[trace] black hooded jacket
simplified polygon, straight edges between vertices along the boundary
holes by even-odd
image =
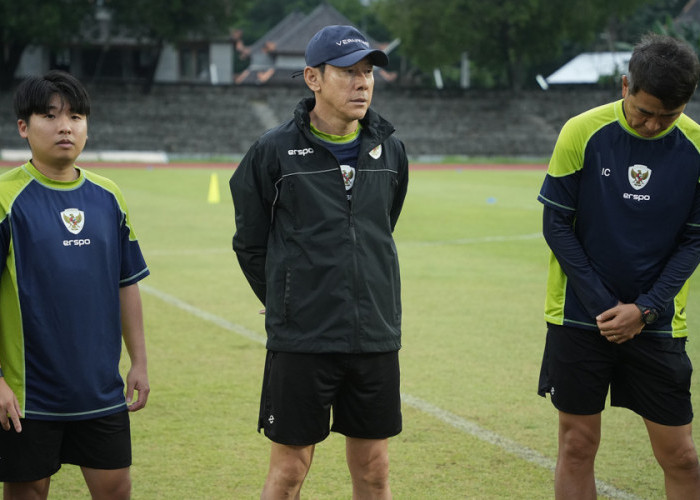
[[[230,187],[235,209],[236,232],[233,238],[233,247],[245,277],[266,308],[267,348],[272,351],[310,353],[358,353],[395,351],[401,347],[401,306],[399,264],[392,233],[403,205],[408,183],[408,163],[403,143],[392,136],[394,127],[371,109],[361,121],[361,144],[352,193],[352,204],[347,201],[345,187],[337,160],[310,131],[309,111],[314,107],[314,98],[306,98],[298,104],[293,119],[266,133],[253,145],[231,177]]]

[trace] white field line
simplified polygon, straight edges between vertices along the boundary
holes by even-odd
[[[538,452],[493,432],[483,428],[472,422],[440,408],[410,394],[402,393],[402,402],[421,412],[434,417],[443,423],[483,441],[496,446],[507,452],[531,463],[550,470],[554,470],[555,464],[554,460],[543,455]],[[264,346],[267,337],[247,328],[200,309],[187,303],[176,297],[140,282],[139,287],[144,292],[154,296],[166,303],[191,314],[196,317]],[[611,498],[629,500],[640,500],[639,497],[618,489],[602,481],[596,480],[598,494]]]
[[[435,406],[428,402],[402,392],[402,402],[424,413],[432,416],[446,424],[490,444],[494,445],[505,451],[533,464],[553,471],[556,465],[554,460],[534,450],[484,428],[475,423]],[[597,491],[599,495],[617,499],[634,500],[640,500],[637,496],[614,487],[600,480],[596,480]]]
[[[225,330],[233,332],[245,338],[257,343],[264,345],[266,344],[266,337],[241,325],[236,324],[191,305],[171,295],[145,284],[139,283],[139,288],[143,291],[160,299],[164,302],[189,313],[205,321],[216,325]]]

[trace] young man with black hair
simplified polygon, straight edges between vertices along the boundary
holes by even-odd
[[[551,251],[545,313],[548,329],[538,393],[548,395],[559,412],[559,452],[555,475],[556,498],[596,498],[594,463],[601,436],[601,414],[610,387],[612,405],[631,409],[643,418],[655,456],[664,472],[667,497],[677,499],[700,498],[700,469],[691,431],[693,413],[689,391],[692,367],[685,350],[688,281],[700,261],[700,126],[683,113],[698,84],[700,62],[691,47],[668,36],[648,35],[635,47],[629,63],[629,74],[622,77],[622,99],[588,111],[569,120],[560,132],[538,200],[544,204],[543,233]]]
[[[90,101],[83,84],[66,72],[52,71],[41,77],[29,77],[21,83],[15,94],[14,103],[19,133],[28,142],[32,157],[27,163],[0,176],[0,440],[0,481],[4,481],[4,499],[47,499],[52,475],[65,463],[79,465],[91,494],[94,499],[126,499],[130,497],[131,438],[128,412],[144,408],[149,394],[145,340],[138,282],[149,274],[136,238],[122,194],[113,182],[74,165],[86,143]],[[131,362],[125,386],[118,370],[123,337]]]

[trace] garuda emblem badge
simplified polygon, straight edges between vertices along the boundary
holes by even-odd
[[[81,232],[83,228],[84,224],[85,218],[84,212],[76,208],[68,208],[60,213],[61,219],[68,231],[73,234],[77,234]]]
[[[652,170],[645,166],[640,164],[636,164],[628,168],[629,176],[629,181],[631,185],[635,190],[639,190],[646,186],[649,181],[652,171]]]
[[[340,167],[342,175],[346,190],[352,189],[355,179],[355,169],[348,165],[341,165]]]

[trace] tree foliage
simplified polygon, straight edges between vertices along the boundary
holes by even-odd
[[[252,0],[139,0],[104,0],[103,5],[111,14],[111,34],[134,37],[144,45],[156,48],[148,88],[152,81],[158,54],[164,43],[178,44],[183,41],[196,38],[203,40],[228,36],[229,29],[247,9]],[[95,0],[0,0],[0,84],[9,87],[23,51],[29,44],[42,45],[54,50],[80,41],[91,34],[97,9]]]
[[[535,74],[586,48],[617,49],[626,42],[631,46],[642,33],[660,26],[673,29],[668,20],[676,16],[687,0],[432,0],[326,0],[353,23],[375,39],[385,41],[400,37],[399,53],[415,67],[428,74],[435,68],[454,69],[464,53],[468,53],[474,74],[481,75],[493,85],[508,86],[516,89],[531,81]],[[188,40],[204,40],[228,36],[232,27],[241,30],[245,44],[253,43],[292,11],[309,13],[322,2],[316,0],[0,0],[0,86],[9,87],[23,51],[29,45],[42,45],[54,50],[80,43],[82,36],[89,36],[98,3],[112,12],[112,35],[135,37],[146,47],[154,48],[152,71],[148,85],[152,83],[159,51],[165,43],[177,45]],[[689,37],[698,38],[694,31]]]
[[[64,47],[74,40],[86,16],[93,12],[94,4],[92,0],[53,0],[49,2],[42,0],[0,0],[0,88],[6,89],[11,85],[13,77],[23,52],[28,45],[46,45],[57,48]]]
[[[221,38],[229,35],[230,28],[246,10],[252,0],[199,0],[195,1],[185,0],[106,0],[105,4],[112,14],[112,33],[134,37],[147,47],[153,49],[153,55],[144,87],[144,92],[149,92],[152,86],[158,60],[165,43],[176,45],[189,40],[204,40]]]
[[[670,23],[679,15],[688,0],[653,0],[642,5],[633,11],[628,16],[611,18],[606,32],[606,38],[610,46],[625,46],[630,47],[646,33],[652,31],[659,31],[661,27]]]
[[[160,42],[165,41],[175,44],[193,37],[205,38],[226,35],[240,13],[245,10],[250,0],[141,0],[106,0],[105,5],[112,13],[113,27],[116,31],[129,34],[139,39]]]
[[[585,42],[593,40],[598,33],[604,30],[610,18],[622,17],[649,0],[618,0],[614,2],[607,0],[496,0],[489,2],[478,0],[434,0],[430,2],[419,0],[377,0],[376,7],[378,16],[402,41],[402,50],[416,65],[425,70],[456,63],[463,52],[468,52],[471,62],[494,75],[497,81],[516,89],[522,86],[529,69],[557,57],[564,42]]]

